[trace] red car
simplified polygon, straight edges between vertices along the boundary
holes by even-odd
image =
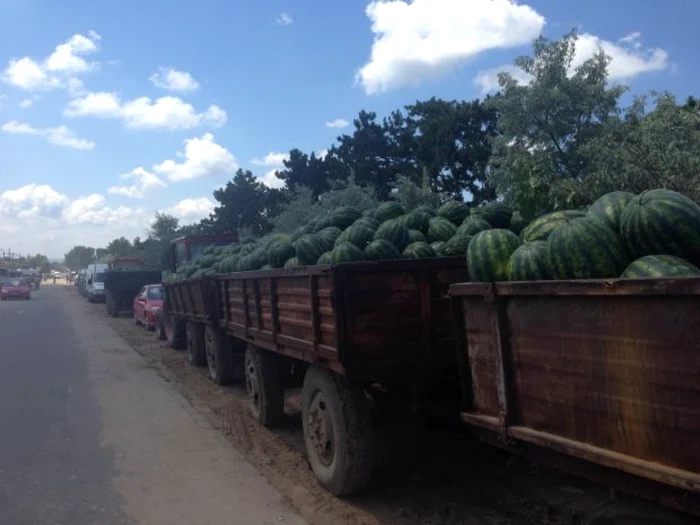
[[[31,299],[31,288],[25,279],[17,278],[9,278],[4,283],[0,289],[0,300],[4,300],[12,298],[23,299],[27,300]]]
[[[163,288],[161,284],[145,285],[134,300],[133,307],[135,324],[142,324],[149,330],[155,330],[157,323],[157,316],[159,311],[162,307],[163,295]]]

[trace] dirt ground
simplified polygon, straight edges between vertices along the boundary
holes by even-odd
[[[187,364],[184,352],[170,350],[151,332],[147,332],[127,318],[109,318],[109,322],[158,373],[175,387],[208,422],[227,436],[230,441],[301,513],[312,525],[369,525],[380,524],[403,525],[536,525],[631,525],[690,524],[698,521],[647,502],[615,493],[601,486],[555,472],[480,443],[467,430],[422,427],[407,421],[393,421],[378,430],[378,462],[370,485],[362,496],[338,499],[318,487],[305,459],[297,395],[288,395],[286,410],[289,417],[285,425],[273,432],[261,426],[248,414],[246,393],[242,387],[218,387],[208,380],[203,369],[194,369]],[[104,305],[94,305],[89,314],[106,317]]]

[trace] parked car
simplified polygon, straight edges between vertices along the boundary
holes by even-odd
[[[163,288],[161,284],[144,285],[133,302],[134,320],[135,324],[141,324],[149,330],[155,330],[158,320],[158,315],[163,303]]]
[[[31,297],[31,287],[25,278],[9,278],[4,283],[0,289],[0,300],[4,300],[12,298],[29,300]]]

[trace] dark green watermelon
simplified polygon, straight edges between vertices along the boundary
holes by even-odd
[[[275,241],[268,247],[267,252],[268,261],[271,267],[276,268],[282,268],[287,260],[293,257],[295,257],[296,253],[294,246],[288,241]]]
[[[409,232],[410,243],[417,242],[426,242],[426,238],[420,230],[414,229],[410,229]]]
[[[622,212],[626,206],[635,196],[634,194],[622,191],[616,191],[605,194],[598,199],[588,208],[587,215],[597,218],[605,222],[615,231],[619,233],[620,219]]]
[[[409,230],[399,219],[391,219],[381,224],[374,234],[374,240],[383,239],[389,241],[395,246],[397,250],[402,251],[410,243],[410,237]]]
[[[445,241],[437,241],[430,243],[431,248],[433,248],[433,249],[437,255],[444,255],[443,250],[446,243]]]
[[[399,217],[405,213],[403,206],[399,203],[395,201],[391,201],[382,203],[378,206],[374,213],[375,218],[379,220],[382,223],[395,218]]]
[[[510,258],[508,268],[508,280],[513,281],[537,281],[550,279],[551,277],[547,261],[547,245],[546,241],[532,241],[534,242],[521,245],[514,251]]]
[[[323,229],[317,232],[316,236],[322,239],[327,243],[333,245],[342,232],[340,228],[333,226],[323,228]]]
[[[431,216],[424,211],[420,211],[414,210],[404,216],[404,224],[410,229],[417,230],[424,234],[428,233],[429,223]]]
[[[317,218],[314,223],[314,232],[317,233],[325,228],[334,226],[334,222],[333,218],[331,214],[326,214],[321,217]]]
[[[430,205],[426,204],[424,204],[416,207],[413,211],[421,212],[426,213],[430,216],[433,217],[437,215],[435,208]]]
[[[343,232],[336,240],[336,246],[346,242],[350,242],[362,250],[374,237],[375,229],[372,228],[367,224],[363,222],[361,223],[355,223]]]
[[[518,211],[514,211],[511,217],[509,229],[515,233],[520,234],[525,227],[526,227],[528,223],[526,219],[522,217],[522,216]]]
[[[314,265],[321,255],[332,248],[332,243],[330,247],[316,235],[308,234],[301,237],[294,245],[296,252],[296,257],[301,265]]]
[[[400,253],[392,243],[383,239],[378,239],[370,242],[364,249],[364,257],[368,260],[394,260],[400,258]]]
[[[457,228],[451,221],[443,217],[438,216],[430,219],[427,237],[430,242],[441,241],[447,241],[456,234]]]
[[[408,245],[405,249],[402,254],[404,258],[416,259],[433,258],[437,256],[431,246],[424,242],[415,242]]]
[[[619,276],[629,263],[630,259],[628,252],[621,238],[604,221],[591,217],[584,217],[572,220],[560,226],[550,234],[547,240],[547,263],[553,278],[559,280],[613,278]]]
[[[332,264],[331,250],[321,255],[318,260],[317,259],[316,265],[328,265]]]
[[[363,251],[353,244],[349,242],[346,242],[334,248],[331,252],[330,257],[333,264],[338,264],[343,263],[360,261],[364,260]]]
[[[302,266],[302,265],[297,257],[294,257],[290,259],[285,263],[284,268],[296,268]]]
[[[460,225],[464,219],[469,215],[469,209],[465,203],[460,201],[452,200],[446,202],[439,207],[437,211],[437,215],[450,221],[455,225]]]
[[[442,254],[446,256],[458,256],[465,257],[467,252],[468,247],[473,236],[456,234],[456,235],[447,241],[445,243],[441,250]]]
[[[522,231],[520,235],[523,241],[527,243],[539,240],[546,240],[551,233],[559,227],[573,219],[585,217],[587,213],[577,210],[562,210],[549,213],[535,219],[526,227]]]
[[[475,282],[485,282],[504,281],[508,279],[508,266],[511,255],[521,244],[519,237],[511,231],[506,229],[491,229],[479,232],[472,239],[468,247],[466,259],[470,279]]]
[[[378,228],[381,223],[379,220],[373,217],[364,216],[356,221],[352,226],[364,225],[375,230]]]
[[[357,220],[362,217],[362,212],[354,207],[348,206],[341,206],[333,211],[331,215],[332,225],[342,230],[350,226]]]
[[[457,230],[456,234],[463,235],[470,235],[472,236],[481,231],[491,229],[491,225],[486,221],[482,218],[477,216],[469,216],[464,219],[462,223]]]
[[[675,256],[669,255],[649,255],[640,258],[632,262],[624,271],[621,276],[623,278],[653,278],[676,277],[700,277],[700,269],[685,260]]]
[[[700,267],[700,206],[681,194],[670,190],[656,189],[646,191],[631,200],[625,208],[620,219],[620,232],[633,256],[637,258],[647,255],[665,254],[678,256]]]
[[[471,215],[482,218],[494,228],[501,229],[509,228],[511,218],[513,211],[511,207],[502,203],[492,202],[479,207],[473,208],[471,210]]]

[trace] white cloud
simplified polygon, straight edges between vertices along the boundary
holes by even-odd
[[[216,174],[231,174],[239,168],[234,156],[225,148],[214,142],[214,136],[210,133],[206,133],[201,137],[184,140],[184,153],[177,154],[185,159],[179,163],[170,159],[166,160],[152,167],[155,172],[164,176],[173,181],[190,180]]]
[[[350,123],[346,120],[341,118],[339,118],[332,121],[328,121],[325,123],[326,127],[331,128],[342,129],[348,126],[349,124]]]
[[[142,97],[126,102],[122,102],[117,94],[106,92],[94,92],[70,101],[62,113],[69,117],[90,116],[122,119],[128,127],[139,128],[161,128],[173,130],[184,129],[189,129],[205,124],[217,127],[222,126],[227,120],[226,111],[215,105],[211,105],[206,111],[198,113],[192,105],[177,97],[169,96],[161,97],[153,100],[148,97]]]
[[[165,212],[178,218],[184,223],[189,223],[198,221],[209,216],[214,211],[215,203],[204,197],[199,198],[190,198],[182,200],[165,210]]]
[[[152,75],[148,79],[156,86],[165,89],[175,91],[190,91],[195,90],[199,87],[199,83],[195,80],[189,72],[179,71],[171,67],[160,67],[157,72]]]
[[[259,166],[263,166],[282,167],[285,160],[288,160],[289,156],[287,153],[269,152],[261,159],[256,157],[250,160],[251,164]]]
[[[290,25],[293,21],[292,17],[289,14],[282,12],[279,16],[275,18],[275,23],[279,25],[285,26]]]
[[[97,194],[92,194],[87,196],[78,198],[69,202],[63,211],[62,217],[69,225],[84,224],[102,225],[113,223],[117,224],[123,221],[129,220],[134,214],[135,210],[129,207],[121,206],[114,208],[107,206],[104,196]]]
[[[324,159],[327,155],[329,151],[328,149],[323,149],[316,152],[316,157],[320,159]]]
[[[375,36],[369,61],[357,72],[356,81],[362,85],[367,94],[379,93],[439,76],[460,63],[466,61],[487,50],[509,48],[526,44],[539,35],[545,23],[544,17],[528,5],[520,5],[510,0],[376,0],[369,3],[365,11],[372,23],[371,29]]]
[[[64,195],[58,193],[52,187],[45,185],[30,184],[13,190],[7,190],[0,194],[0,216],[12,218],[23,218],[41,216],[52,218],[57,218],[61,216],[64,208],[69,202],[68,198]]]
[[[108,193],[113,194],[120,195],[132,198],[142,198],[151,191],[160,188],[167,187],[167,184],[156,175],[141,167],[138,167],[130,172],[120,175],[120,179],[128,181],[133,181],[134,184],[113,186],[108,189]]]
[[[19,122],[14,120],[4,123],[0,129],[5,133],[14,134],[24,134],[44,137],[49,143],[60,146],[68,147],[79,150],[93,150],[96,144],[89,140],[77,137],[70,129],[63,125],[52,128],[36,128],[26,123]]]
[[[19,102],[18,106],[24,109],[31,107],[33,104],[33,100],[29,99],[25,99]]]
[[[480,87],[481,93],[484,94],[499,90],[498,75],[500,73],[509,73],[521,84],[527,84],[531,81],[532,77],[519,68],[513,65],[504,65],[487,70],[481,71],[476,75],[474,80],[475,84]]]
[[[273,169],[268,171],[263,175],[259,177],[260,181],[267,187],[277,189],[285,187],[286,183],[282,180],[278,178],[276,174],[277,170]]]
[[[641,33],[635,32],[619,39],[617,44],[587,33],[580,34],[576,43],[576,48],[569,74],[573,74],[576,68],[595,55],[600,48],[611,58],[608,67],[609,79],[614,81],[629,79],[644,73],[666,69],[668,65],[668,54],[665,50],[658,48],[643,49],[640,41]],[[482,94],[499,90],[498,73],[503,72],[509,73],[521,84],[527,84],[531,81],[532,77],[514,65],[503,65],[488,70],[480,71],[473,80],[481,89]]]
[[[38,61],[30,57],[14,58],[9,60],[8,64],[1,76],[2,80],[6,83],[27,91],[56,89],[61,87],[74,93],[77,86],[83,84],[75,76],[89,71],[95,68],[97,64],[86,61],[85,56],[99,51],[100,36],[90,29],[87,36],[76,34],[63,43],[58,45],[50,55],[43,61]]]

